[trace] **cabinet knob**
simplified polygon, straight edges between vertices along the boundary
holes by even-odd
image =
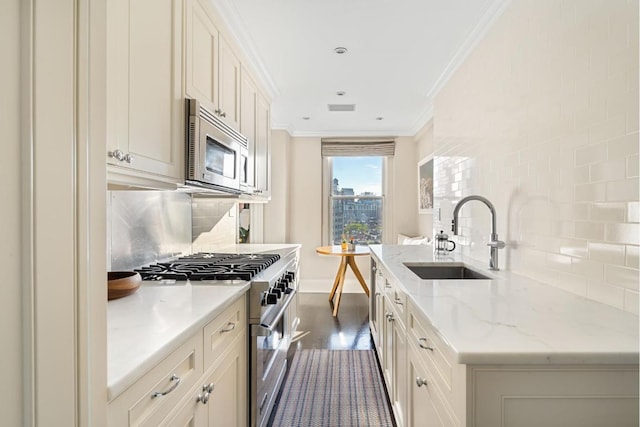
[[[390,322],[395,320],[395,319],[392,313],[388,313],[384,316],[386,316],[387,320],[388,321]]]
[[[170,388],[164,391],[160,392],[161,391],[156,391],[151,394],[151,398],[159,397],[160,396],[164,396],[170,393],[176,389],[180,383],[181,379],[181,378],[174,374],[175,375],[172,375],[169,381],[174,383]]]
[[[427,386],[427,380],[419,377],[416,377],[416,383],[418,387],[425,386]]]
[[[226,112],[222,111],[220,114],[220,118],[221,117],[225,118],[226,116]]]
[[[116,149],[116,150],[108,152],[109,157],[115,158],[116,160],[121,161],[125,160],[125,154],[122,150],[118,149]]]
[[[214,383],[211,383],[203,385],[203,389],[202,387],[203,392],[210,393],[208,394],[212,393],[215,387]]]
[[[130,164],[132,163],[133,159],[134,158],[130,155],[132,154],[127,153],[124,157],[124,161]]]
[[[395,304],[399,305],[403,305],[402,300],[400,298],[396,297],[394,300]]]
[[[210,397],[210,393],[208,392],[204,392],[203,394],[199,394],[197,397],[196,401],[199,402],[200,402],[206,405],[208,402]]]

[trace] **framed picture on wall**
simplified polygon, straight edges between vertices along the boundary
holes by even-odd
[[[419,214],[428,214],[433,212],[433,174],[434,170],[433,159],[433,155],[423,158],[418,164],[418,204],[419,208],[418,210]]]

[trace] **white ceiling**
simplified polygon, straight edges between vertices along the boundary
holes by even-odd
[[[504,8],[508,0],[211,0],[220,13],[249,60],[272,99],[272,124],[274,128],[287,129],[293,136],[381,136],[414,135],[432,115],[433,97],[451,73]],[[328,112],[328,104],[356,104],[353,112]],[[347,54],[339,55],[333,51],[338,46],[348,48]],[[345,91],[345,96],[337,96],[336,91]]]

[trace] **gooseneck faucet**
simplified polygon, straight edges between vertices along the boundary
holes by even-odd
[[[490,257],[489,270],[499,270],[498,263],[498,250],[505,247],[505,242],[499,240],[496,230],[496,212],[492,203],[485,197],[477,195],[471,195],[463,198],[455,205],[453,212],[452,227],[452,231],[454,235],[458,235],[458,217],[459,211],[463,205],[469,201],[476,200],[485,204],[489,209],[491,213],[492,228],[491,231],[490,242],[487,244],[490,248]]]

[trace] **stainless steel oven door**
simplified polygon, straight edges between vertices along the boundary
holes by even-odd
[[[258,324],[251,326],[251,426],[261,427],[267,424],[273,405],[286,371],[287,362],[286,358],[290,340],[288,322],[288,307],[295,296],[295,292],[287,295],[287,300],[279,309],[272,320],[267,319]]]
[[[200,120],[200,136],[199,147],[201,151],[201,168],[202,179],[204,182],[227,188],[236,189],[240,189],[241,166],[240,144],[220,131],[220,130],[203,120]]]

